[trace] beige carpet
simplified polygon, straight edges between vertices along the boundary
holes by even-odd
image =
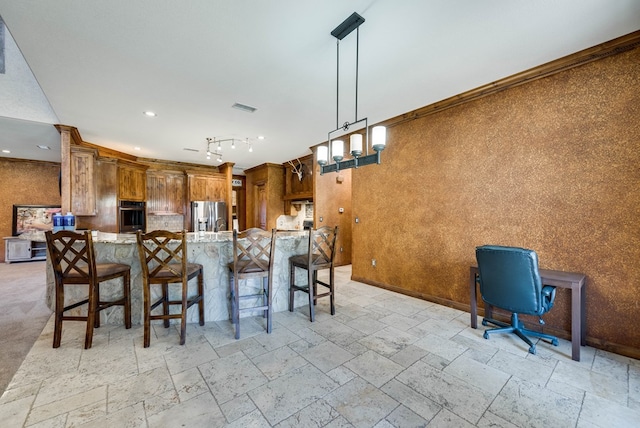
[[[0,299],[0,391],[4,392],[15,373],[39,336],[52,313],[45,303],[46,286],[45,261],[6,264],[0,262],[0,288],[2,292]]]

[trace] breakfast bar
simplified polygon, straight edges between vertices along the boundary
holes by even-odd
[[[232,261],[233,236],[231,232],[207,232],[203,234],[187,233],[188,262],[203,264],[205,311],[205,321],[217,321],[229,319],[229,282],[228,263]],[[135,235],[96,232],[93,241],[98,263],[123,263],[131,266],[131,307],[133,324],[143,324],[143,300],[142,275]],[[273,281],[273,304],[274,312],[288,310],[289,286],[289,256],[306,253],[308,240],[305,232],[277,232]],[[55,298],[55,282],[50,261],[47,259],[47,289],[46,300],[49,307],[54,310]],[[123,322],[123,311],[121,307],[112,307],[101,312],[101,322],[118,324]],[[64,299],[68,301],[80,300],[87,292],[86,287],[68,287]],[[121,287],[106,281],[100,285],[100,294],[105,297],[118,297],[114,294],[120,292]],[[197,312],[194,308],[188,312],[187,319],[189,323],[197,322]],[[308,299],[301,295],[296,297],[295,307],[308,304]]]

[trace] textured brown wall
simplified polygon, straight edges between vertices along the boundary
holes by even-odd
[[[640,330],[635,326],[640,313],[640,52],[638,48],[491,95],[447,110],[388,128],[388,146],[382,155],[382,165],[365,167],[353,172],[353,214],[362,221],[353,228],[353,277],[370,283],[399,288],[468,310],[469,300],[468,284],[469,266],[475,263],[475,247],[482,244],[523,246],[537,250],[541,267],[586,273],[587,343],[636,357],[640,356]],[[569,290],[559,290],[556,307],[546,318],[548,326],[570,332]],[[371,258],[377,258],[377,267],[371,267]]]
[[[12,236],[13,204],[57,205],[61,203],[58,181],[60,169],[60,164],[45,162],[25,161],[13,159],[0,159],[0,197],[0,232],[2,237]],[[0,244],[0,260],[4,262],[5,249],[4,240]]]
[[[337,250],[334,261],[336,265],[346,265],[351,263],[352,243],[352,223],[351,198],[352,170],[350,169],[337,173],[333,172],[321,175],[319,166],[314,161],[314,227],[328,226],[333,227],[338,226],[339,230],[336,245]],[[338,208],[344,208],[344,212],[340,213]],[[323,222],[319,221],[322,216]]]

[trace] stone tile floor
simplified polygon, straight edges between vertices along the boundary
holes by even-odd
[[[0,399],[0,425],[8,427],[177,427],[272,427],[419,427],[640,427],[640,361],[587,347],[583,348],[581,362],[571,361],[571,343],[561,339],[559,348],[539,341],[537,355],[528,354],[526,345],[512,335],[493,335],[489,341],[482,338],[483,329],[470,329],[468,313],[351,281],[349,266],[336,269],[338,295],[336,316],[330,316],[326,299],[318,304],[316,323],[308,322],[308,307],[275,314],[274,333],[266,335],[262,317],[242,318],[242,340],[234,340],[231,326],[227,321],[188,325],[186,346],[179,346],[177,329],[156,326],[150,349],[142,348],[142,327],[136,326],[129,331],[118,325],[107,325],[97,329],[91,350],[83,350],[83,323],[66,322],[60,349],[52,349],[52,319],[47,325]]]

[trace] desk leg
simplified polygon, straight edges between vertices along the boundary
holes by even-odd
[[[572,307],[571,312],[572,316],[571,327],[572,331],[571,335],[572,347],[572,359],[576,361],[580,361],[580,346],[586,342],[586,337],[584,337],[584,319],[583,308],[584,310],[583,301],[584,301],[581,284],[579,283],[572,283],[571,289],[572,293]]]
[[[477,328],[477,303],[476,280],[476,274],[473,268],[470,271],[469,288],[470,286],[470,305],[471,323],[471,327],[475,329]]]

